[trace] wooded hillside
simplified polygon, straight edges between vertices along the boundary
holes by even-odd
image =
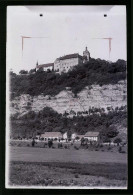
[[[60,75],[54,72],[55,71],[51,72],[50,71],[46,72],[40,70],[38,71],[34,74],[23,74],[17,75],[11,71],[10,74],[11,83],[10,88],[11,94],[11,98],[18,96],[22,94],[28,94],[33,96],[42,94],[47,95],[55,95],[67,87],[71,87],[71,88],[75,95],[79,92],[86,86],[90,86],[93,84],[97,84],[101,85],[108,84],[114,84],[118,83],[118,81],[126,79],[126,62],[123,60],[118,60],[118,61],[114,63],[110,63],[104,60],[98,59],[92,59],[91,57],[90,61],[85,64],[81,65],[75,66],[73,70],[68,72],[69,73],[64,73]]]

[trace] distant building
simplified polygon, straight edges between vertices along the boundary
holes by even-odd
[[[77,133],[72,133],[71,138],[73,140],[77,137]]]
[[[65,73],[69,71],[70,70],[72,70],[74,66],[82,64],[88,61],[89,61],[90,57],[90,54],[87,48],[87,46],[84,52],[83,50],[83,56],[82,56],[77,53],[66,55],[58,58],[53,62],[55,63],[51,63],[38,65],[38,62],[36,65],[36,72],[38,69],[42,69],[44,71],[51,70],[51,71],[53,70],[58,73],[61,74],[63,72]]]
[[[63,139],[67,139],[68,137],[67,136],[67,132],[65,132],[62,136]]]
[[[99,132],[87,132],[84,136],[85,139],[88,139],[88,141],[99,141]]]
[[[84,52],[83,50],[83,63],[86,63],[84,62],[89,61],[90,57],[90,53],[87,48],[87,46]]]
[[[69,71],[69,70],[73,70],[71,69],[75,66],[83,63],[82,56],[80,56],[80,55],[76,53],[77,54],[70,54],[56,59],[54,63],[54,70],[59,73],[65,72],[63,73],[65,73]]]
[[[84,135],[77,135],[75,139],[78,139],[76,140],[81,141],[82,138],[84,138]]]
[[[62,134],[59,132],[46,132],[43,134],[41,134],[40,138],[42,138],[46,141],[51,140],[49,139],[58,140],[62,139]]]
[[[41,65],[36,64],[36,71],[40,69],[42,69],[44,71],[50,70],[50,71],[54,70],[54,63],[49,63],[45,64],[41,64]]]

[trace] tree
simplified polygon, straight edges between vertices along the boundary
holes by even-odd
[[[118,131],[114,129],[115,130],[110,130],[107,132],[107,136],[108,138],[112,138],[117,136],[119,132]]]
[[[70,139],[72,134],[72,133],[70,129],[67,131],[67,135],[68,139]]]
[[[28,71],[24,70],[22,70],[18,73],[21,74],[28,74]]]
[[[107,134],[106,134],[108,138],[112,138],[117,136],[119,132],[117,131],[116,127],[112,125],[112,126],[109,127],[107,131]]]
[[[9,72],[10,76],[15,77],[16,77],[16,72],[15,74],[12,70]]]
[[[120,138],[116,138],[114,141],[115,144],[116,142],[118,147],[119,145],[122,141],[122,139]]]
[[[36,72],[36,69],[31,69],[29,72],[30,74]]]
[[[75,139],[78,140],[80,139],[77,135]]]
[[[111,141],[111,139],[107,137],[106,136],[103,140],[104,143],[110,143]]]
[[[43,72],[43,67],[42,67],[38,69],[37,72]]]
[[[83,136],[81,139],[81,146],[85,145],[84,144],[84,142],[85,140]]]
[[[53,144],[53,142],[54,141],[50,140],[48,142],[48,147],[51,148]]]
[[[88,141],[89,140],[83,137],[81,139],[81,146],[87,146]]]

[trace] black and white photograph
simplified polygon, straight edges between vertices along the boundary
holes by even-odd
[[[6,161],[5,182],[6,188],[25,189],[29,188],[34,189],[127,189],[128,183],[128,135],[127,121],[128,117],[127,112],[127,38],[126,9],[126,5],[55,5],[49,6],[29,5],[21,6],[7,6],[6,57]]]

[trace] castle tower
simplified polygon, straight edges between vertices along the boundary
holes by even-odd
[[[87,46],[84,52],[83,50],[83,62],[89,61],[90,57],[90,54],[87,48]]]
[[[37,69],[38,66],[38,62],[37,60],[36,67]]]

